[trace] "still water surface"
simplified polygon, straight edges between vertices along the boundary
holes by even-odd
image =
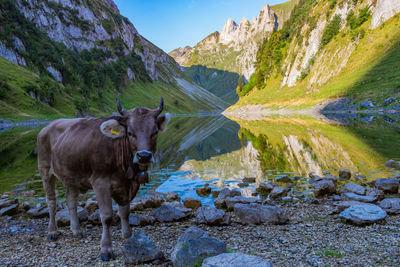
[[[385,161],[392,159],[400,160],[400,129],[396,123],[388,123],[387,119],[376,118],[371,121],[351,119],[349,125],[342,125],[309,118],[287,118],[277,117],[254,121],[231,120],[222,116],[199,117],[177,116],[172,118],[166,131],[159,134],[158,149],[156,161],[150,172],[151,182],[142,188],[141,193],[150,189],[162,192],[176,191],[182,198],[191,197],[199,198],[193,189],[202,186],[207,183],[216,188],[227,187],[237,188],[243,177],[256,177],[256,183],[242,188],[242,194],[251,195],[257,183],[268,180],[273,182],[279,175],[289,175],[293,181],[293,195],[306,196],[311,193],[308,177],[310,173],[321,175],[328,173],[337,175],[339,169],[350,169],[354,175],[362,175],[367,178],[351,178],[359,184],[375,178],[391,177],[397,174],[384,166]],[[0,133],[0,193],[9,190],[35,190],[38,196],[42,195],[41,183],[36,166],[36,136],[42,127],[35,128],[14,128],[5,130]],[[201,198],[203,203],[212,203],[212,198]],[[60,195],[65,191],[59,186]]]

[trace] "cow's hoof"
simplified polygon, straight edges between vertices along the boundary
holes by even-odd
[[[104,261],[109,261],[113,259],[115,259],[115,257],[113,253],[101,253],[101,260]]]

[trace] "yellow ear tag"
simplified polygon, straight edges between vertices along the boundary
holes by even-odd
[[[117,136],[119,135],[119,132],[117,130],[113,129],[112,128],[111,133],[112,135]]]

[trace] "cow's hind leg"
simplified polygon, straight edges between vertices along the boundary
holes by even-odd
[[[56,192],[55,190],[56,178],[55,176],[50,174],[49,172],[49,168],[47,167],[39,166],[39,171],[42,179],[43,185],[46,195],[46,201],[48,206],[49,212],[48,238],[48,240],[56,240],[57,238],[57,226],[55,217],[57,205],[56,204]]]
[[[84,235],[83,234],[80,228],[79,219],[77,213],[77,198],[79,194],[79,191],[74,188],[68,186],[67,191],[67,203],[70,216],[70,228],[74,236],[78,237],[82,237]]]
[[[121,226],[122,234],[123,238],[127,239],[131,237],[132,234],[131,229],[129,223],[130,206],[129,204],[124,206],[119,206],[119,211],[121,222]]]
[[[93,189],[96,195],[96,199],[97,199],[100,211],[101,217],[102,227],[103,227],[101,243],[100,248],[101,246],[101,259],[104,261],[108,261],[115,258],[112,248],[112,242],[110,229],[113,219],[112,201],[109,183],[106,181],[98,179],[94,185],[93,183]]]

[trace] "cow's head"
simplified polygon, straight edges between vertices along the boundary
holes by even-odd
[[[129,145],[130,154],[132,155],[132,161],[136,168],[143,172],[147,171],[148,165],[154,161],[154,155],[156,148],[158,132],[164,130],[168,121],[166,115],[160,113],[163,111],[163,98],[161,98],[161,102],[158,108],[153,110],[146,108],[136,108],[129,110],[125,110],[122,108],[118,97],[117,101],[118,111],[122,117],[117,117],[103,122],[100,127],[101,132],[108,137],[113,138],[127,138]],[[147,175],[146,173],[141,175]]]

